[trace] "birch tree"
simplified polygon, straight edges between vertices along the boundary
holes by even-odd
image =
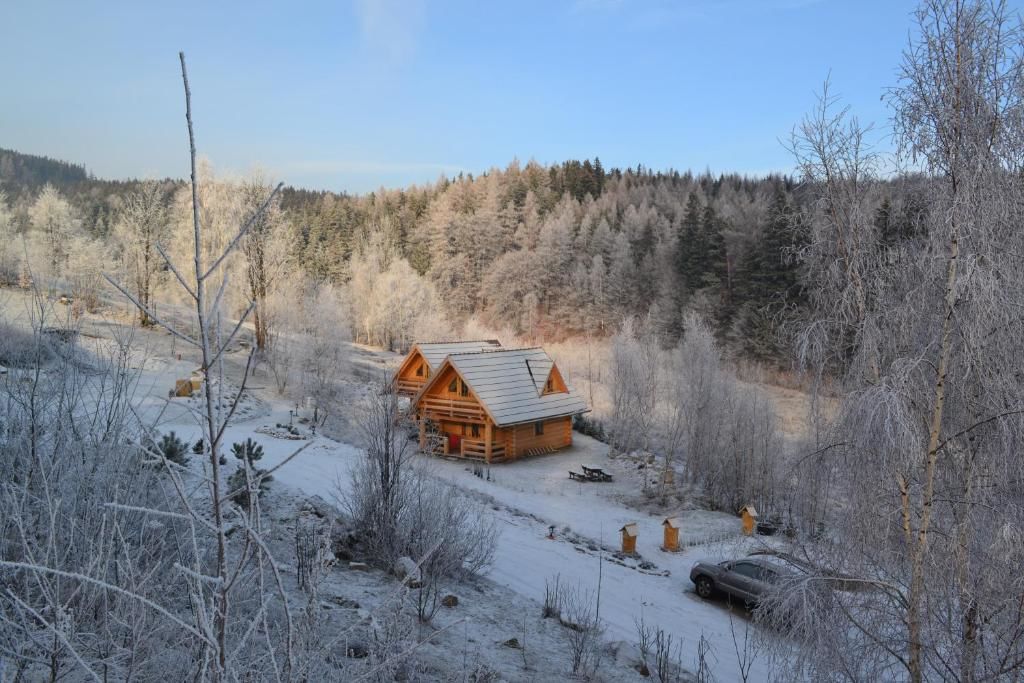
[[[32,228],[32,238],[35,267],[43,269],[50,293],[55,291],[58,280],[65,272],[71,248],[71,240],[77,230],[76,220],[71,206],[53,185],[46,184],[29,210],[29,217]]]
[[[123,207],[114,227],[114,238],[120,249],[122,268],[136,298],[141,305],[137,310],[139,324],[144,327],[152,326],[154,322],[146,312],[154,303],[153,298],[157,280],[163,266],[163,260],[157,252],[158,245],[165,244],[169,235],[169,220],[166,191],[157,181],[147,181],[125,198]]]
[[[891,94],[900,151],[926,175],[928,209],[923,232],[885,248],[898,250],[898,258],[871,259],[880,250],[874,245],[847,241],[851,259],[870,268],[862,279],[866,315],[850,331],[844,403],[832,447],[817,456],[838,459],[843,478],[836,494],[845,504],[843,517],[811,555],[822,566],[779,600],[796,609],[785,628],[796,644],[788,661],[804,674],[832,670],[849,679],[890,678],[973,681],[1018,679],[1024,665],[1024,587],[1019,570],[1022,554],[1020,482],[1024,479],[1019,451],[1024,436],[1019,359],[1023,350],[1018,302],[1024,299],[1020,283],[1022,168],[1022,48],[1020,26],[1001,1],[925,0],[917,12],[915,36],[903,59],[900,84]],[[834,590],[821,590],[837,572],[849,576]],[[846,305],[842,297],[831,300],[832,310]]]
[[[241,250],[245,257],[247,298],[255,303],[252,316],[256,349],[264,353],[268,346],[272,317],[268,308],[268,299],[285,265],[287,253],[286,228],[280,207],[280,203],[277,199],[263,210],[263,202],[273,189],[265,180],[260,173],[256,172],[240,185],[243,221],[252,218],[252,223],[243,240]]]

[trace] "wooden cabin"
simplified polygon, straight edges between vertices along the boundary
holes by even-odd
[[[572,445],[572,416],[589,410],[581,396],[568,387],[552,359],[539,348],[503,349],[449,354],[430,376],[413,400],[419,423],[421,449],[435,454],[469,458],[491,463],[554,451]]]
[[[472,340],[468,341],[416,342],[410,349],[395,375],[395,390],[401,395],[414,397],[430,377],[441,365],[448,356],[454,353],[476,352],[501,348],[498,340]]]

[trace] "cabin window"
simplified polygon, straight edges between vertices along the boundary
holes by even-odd
[[[471,427],[471,435],[474,437],[479,437],[480,435],[480,425],[476,424],[472,424]]]
[[[553,382],[551,378],[549,378],[546,383],[545,388],[545,393],[550,393],[554,391],[553,386]]]
[[[534,431],[535,435],[540,436],[538,435],[543,435],[544,431],[544,423],[540,421],[534,422]]]
[[[448,386],[448,391],[451,393],[457,393],[458,389],[458,378],[453,378]]]
[[[462,422],[461,427],[462,436],[466,436],[467,434],[467,426],[464,422],[463,424]]]
[[[423,365],[418,365],[416,371],[416,376],[421,377],[422,377],[424,373],[424,369]]]
[[[465,383],[466,382],[460,382],[460,392],[461,396],[465,397],[468,396],[469,392],[468,387]]]

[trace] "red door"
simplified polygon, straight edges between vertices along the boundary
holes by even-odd
[[[448,434],[449,450],[450,453],[455,453],[460,451],[460,447],[461,437],[456,434]]]

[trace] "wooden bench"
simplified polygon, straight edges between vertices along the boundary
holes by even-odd
[[[584,474],[572,471],[569,471],[569,478],[572,480],[585,481],[589,481],[588,477]]]
[[[603,471],[601,468],[582,466],[581,467],[588,480],[592,481],[609,482],[613,480],[612,475]]]

